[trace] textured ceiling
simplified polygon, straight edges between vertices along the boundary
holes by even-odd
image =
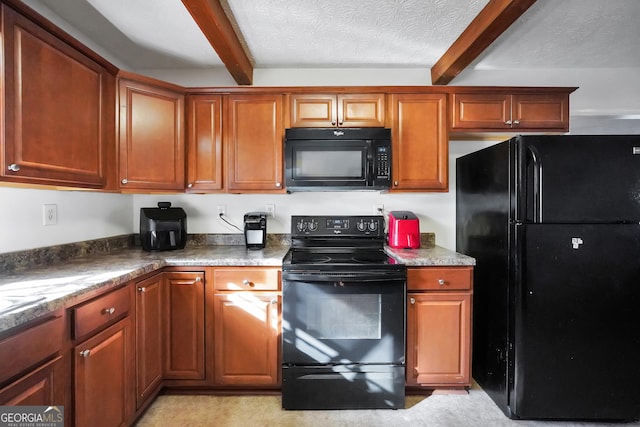
[[[362,0],[354,1],[332,0],[299,1],[281,0],[227,0],[225,10],[230,11],[257,67],[289,67],[293,66],[316,67],[354,66],[359,67],[431,67],[486,4],[488,0],[453,1],[449,0]]]
[[[484,53],[474,64],[477,68],[485,69],[536,68],[597,68],[601,67],[622,68],[627,67],[631,68],[640,67],[640,0],[539,0],[490,47]]]
[[[220,0],[235,22],[256,68],[294,67],[431,67],[490,0]],[[640,67],[640,0],[539,0],[471,65],[482,69]],[[222,66],[221,62],[179,0],[24,0],[25,4],[49,9],[134,69],[157,68],[184,68]]]

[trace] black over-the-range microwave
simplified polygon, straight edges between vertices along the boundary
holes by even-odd
[[[391,130],[386,128],[292,128],[285,131],[285,184],[288,192],[303,191],[379,190],[389,189],[391,182]]]

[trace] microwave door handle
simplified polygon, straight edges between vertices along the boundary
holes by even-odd
[[[375,163],[372,161],[373,157],[370,153],[367,153],[365,159],[366,157],[365,163],[366,161],[365,168],[365,177],[367,182],[367,186],[372,186],[374,185],[375,173],[374,169]]]

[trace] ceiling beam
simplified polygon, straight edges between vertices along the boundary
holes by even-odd
[[[240,85],[251,85],[253,81],[253,67],[245,51],[221,5],[219,0],[182,0],[182,2],[198,25],[218,55],[233,78]]]
[[[431,69],[431,79],[433,85],[446,85],[452,80],[467,66],[474,60],[533,4],[537,0],[489,0],[489,2]]]

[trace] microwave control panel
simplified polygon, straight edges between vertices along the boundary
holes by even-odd
[[[377,178],[383,178],[390,179],[390,146],[377,146],[376,149],[376,172]]]

